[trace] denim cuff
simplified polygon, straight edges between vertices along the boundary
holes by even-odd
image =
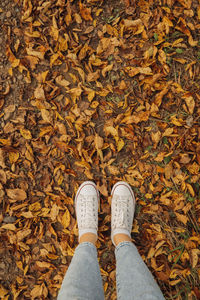
[[[128,241],[123,241],[125,242],[121,242],[116,246],[115,251],[117,252],[121,247],[126,246],[131,246],[132,248],[133,244],[130,240],[130,242]]]
[[[90,249],[95,250],[96,253],[97,251],[96,247],[93,243],[89,242],[83,242],[81,243],[77,246],[76,251],[82,248],[87,248],[88,247]]]

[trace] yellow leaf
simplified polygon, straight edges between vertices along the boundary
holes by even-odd
[[[66,88],[70,85],[70,82],[63,78],[62,75],[58,75],[60,76],[56,77],[55,82],[56,80],[56,83]]]
[[[199,21],[200,19],[200,4],[197,8],[197,13]]]
[[[162,132],[158,131],[155,133],[152,132],[151,135],[152,140],[155,144],[154,148],[156,148],[156,146],[160,140],[161,136],[161,133]]]
[[[18,242],[21,241],[26,237],[31,234],[31,229],[25,228],[27,229],[24,229],[20,231],[18,231],[16,235],[17,235],[17,238]]]
[[[51,123],[52,121],[49,111],[45,109],[41,109],[41,114],[44,121]]]
[[[35,202],[30,205],[29,206],[29,210],[34,212],[35,211],[39,211],[41,208],[41,204],[39,202]]]
[[[117,166],[110,165],[107,167],[109,171],[112,175],[118,175],[119,174],[119,170]]]
[[[21,135],[26,139],[31,139],[32,137],[31,132],[28,130],[24,128],[21,128],[20,131]]]
[[[102,137],[100,137],[96,132],[95,136],[94,141],[96,149],[99,150],[97,149],[102,149],[104,142]]]
[[[195,106],[195,102],[194,99],[191,94],[187,93],[184,95],[183,96],[183,97],[186,103],[190,114],[193,114]]]
[[[19,157],[19,153],[17,152],[9,152],[9,159],[11,163],[11,164],[16,162],[17,161]]]
[[[91,90],[88,94],[88,101],[90,102],[94,99],[95,95],[95,91],[93,91]]]
[[[121,137],[117,143],[117,150],[118,152],[123,148],[125,144],[122,138]]]
[[[190,252],[190,256],[191,260],[192,268],[195,268],[198,262],[198,258],[200,254],[200,250],[198,249],[192,249]]]
[[[191,174],[198,175],[200,167],[195,161],[194,163],[188,166],[187,167],[187,168]]]
[[[112,126],[108,126],[104,128],[105,131],[107,135],[111,134],[115,139],[117,143],[119,139],[118,135],[118,131]]]
[[[40,100],[45,100],[46,98],[45,97],[44,90],[42,86],[43,85],[38,85],[34,92],[35,99],[36,98]]]
[[[4,297],[10,292],[8,291],[1,285],[0,286],[0,297],[3,297],[0,299],[6,299]]]
[[[188,38],[188,43],[189,41],[190,46],[195,47],[198,45],[198,41],[194,41],[192,35],[190,34]]]
[[[152,75],[152,71],[150,67],[127,67],[126,66],[125,71],[129,73],[128,74],[130,77],[134,77],[136,75],[140,73],[140,74],[151,75]]]
[[[66,207],[66,210],[63,216],[62,217],[62,224],[65,230],[70,224],[70,213],[68,209]]]
[[[188,221],[188,217],[184,215],[180,214],[176,212],[175,213],[178,220],[179,221],[183,223],[185,225],[186,225]]]
[[[182,279],[176,279],[178,280],[169,281],[169,284],[172,286],[174,286],[178,284],[181,280]]]
[[[156,104],[159,108],[160,104],[161,106],[162,100],[165,94],[166,96],[167,93],[169,88],[167,87],[169,86],[165,86],[161,91],[162,92],[160,92],[157,94],[156,94],[154,102],[155,102],[155,106]]]
[[[90,106],[90,107],[95,109],[99,106],[99,102],[97,101],[93,101]]]
[[[103,77],[105,77],[107,72],[111,71],[113,67],[113,64],[111,64],[109,65],[104,68],[103,67],[102,73]]]
[[[55,53],[57,54],[53,54],[50,58],[50,67],[54,66],[52,65],[55,64],[55,63],[58,59],[58,64],[57,62],[58,65],[59,63],[58,57],[59,59],[59,53]]]
[[[16,231],[16,226],[13,224],[4,224],[6,225],[2,225],[1,228],[1,229],[5,229],[9,230]]]
[[[165,136],[170,136],[173,132],[173,128],[169,128],[171,127],[167,128],[164,132],[162,136],[164,137]]]
[[[41,268],[48,268],[48,270],[51,266],[51,264],[47,262],[43,261],[42,262],[40,261],[36,261],[36,264]]]
[[[0,143],[4,145],[9,146],[11,145],[11,143],[10,139],[0,139]],[[0,150],[1,150],[1,149],[0,148]]]
[[[186,184],[186,185],[189,191],[193,198],[195,195],[195,193],[191,185],[187,183]]]

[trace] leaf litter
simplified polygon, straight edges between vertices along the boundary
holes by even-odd
[[[132,186],[137,200],[137,206],[132,235],[142,257],[153,273],[167,299],[199,299],[200,215],[200,175],[200,123],[199,35],[200,1],[168,0],[157,1],[147,0],[100,1],[94,0],[81,1],[71,0],[40,1],[32,0],[4,0],[0,7],[1,44],[0,65],[0,230],[1,237],[0,256],[0,298],[5,299],[55,299],[77,244],[78,233],[74,208],[74,197],[79,185],[85,180],[93,180],[97,183],[101,196],[98,249],[106,299],[116,299],[114,249],[110,239],[110,194],[113,184],[119,180],[125,180]]]

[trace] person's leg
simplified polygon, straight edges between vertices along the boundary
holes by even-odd
[[[76,249],[73,258],[65,276],[57,299],[60,300],[103,300],[104,298],[103,285],[97,258],[97,251],[95,245],[97,238],[98,216],[98,207],[99,195],[96,186],[93,182],[84,182],[79,188],[75,198],[77,220],[79,231],[79,245]]]
[[[134,244],[130,242],[125,241],[118,244],[115,250],[116,262],[116,269],[117,289],[118,299],[123,300],[164,300],[164,298],[159,287],[158,286],[151,273],[143,261],[136,248]]]
[[[97,251],[95,245],[89,242],[83,242],[76,248],[74,256],[65,276],[58,296],[58,300],[87,300],[85,299],[92,300],[104,300],[104,295],[101,275],[97,258]]]
[[[136,248],[131,241],[131,232],[135,207],[135,200],[133,192],[128,184],[124,182],[120,182],[115,184],[112,190],[112,202],[111,206],[112,210],[112,228],[111,235],[113,243],[116,247],[115,251],[117,268],[116,272],[117,286],[117,291],[118,299],[123,300],[163,300],[164,298],[157,284],[149,270],[143,261]]]

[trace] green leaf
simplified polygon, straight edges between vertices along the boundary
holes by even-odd
[[[164,158],[164,163],[167,164],[171,161],[171,156],[168,156]]]
[[[176,51],[176,53],[180,54],[183,53],[183,50],[179,48],[177,48]]]
[[[158,34],[156,33],[154,33],[154,37],[155,41],[158,41]]]
[[[168,144],[168,140],[166,136],[164,137],[163,138],[163,144]]]

